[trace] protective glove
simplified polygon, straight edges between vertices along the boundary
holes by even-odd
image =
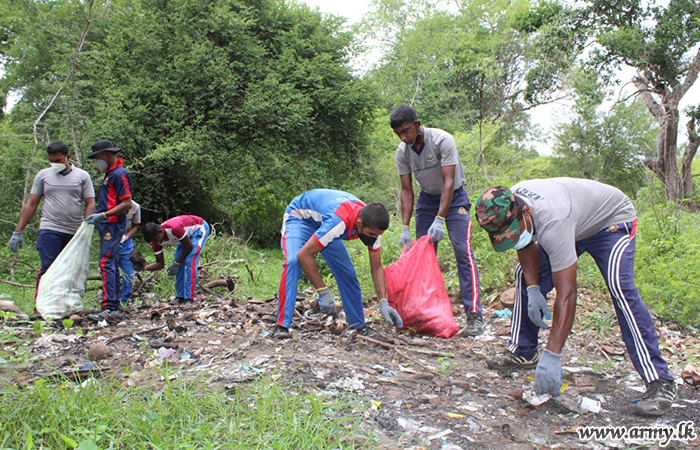
[[[181,263],[176,262],[172,262],[174,263],[170,266],[169,267],[167,273],[168,276],[176,276],[179,270],[180,264]]]
[[[121,239],[120,242],[120,244],[125,242],[128,238],[126,235],[127,234],[124,234]]]
[[[554,353],[548,350],[544,350],[542,357],[536,368],[535,377],[535,390],[538,395],[548,393],[554,396],[560,395],[561,381],[562,374],[561,365],[561,354]]]
[[[442,240],[445,236],[444,227],[445,219],[440,216],[436,216],[433,222],[428,231],[428,233],[430,236],[429,242],[431,243],[436,242]]]
[[[321,311],[322,312],[328,315],[336,314],[337,308],[335,302],[330,292],[328,286],[323,288],[317,289],[318,299],[318,304]]]
[[[411,238],[410,228],[407,226],[403,226],[402,229],[400,239],[400,246],[402,250],[405,246],[406,248],[410,248]]]
[[[380,309],[384,319],[391,323],[395,322],[397,328],[403,328],[403,323],[401,318],[397,311],[389,305],[387,300],[385,298],[379,302]]]
[[[23,247],[23,232],[13,232],[8,244],[12,252],[16,252]]]
[[[538,285],[535,285],[527,287],[528,303],[528,315],[530,319],[534,324],[543,329],[547,329],[548,325],[544,321],[542,317],[548,320],[551,320],[551,312],[547,304],[546,298],[542,294]]]
[[[103,213],[96,213],[90,215],[84,219],[85,222],[89,224],[96,225],[106,220],[107,216]]]

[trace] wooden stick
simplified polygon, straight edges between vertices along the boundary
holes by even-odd
[[[22,284],[10,281],[0,279],[0,282],[8,284],[13,286],[25,288],[34,288],[37,286],[33,285],[30,285]]]

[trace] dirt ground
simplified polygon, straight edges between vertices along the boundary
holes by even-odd
[[[276,373],[316,391],[353,393],[367,400],[362,426],[373,433],[382,449],[456,449],[633,448],[646,442],[639,439],[581,441],[575,431],[577,426],[675,426],[684,421],[692,421],[700,436],[700,387],[684,383],[679,374],[687,366],[686,356],[700,352],[697,331],[671,323],[658,326],[662,351],[678,381],[679,395],[670,413],[660,418],[643,418],[630,414],[630,400],[640,397],[644,385],[628,360],[617,328],[600,331],[577,322],[568,341],[562,362],[566,394],[561,397],[579,401],[582,396],[602,403],[600,412],[580,412],[574,403],[550,400],[538,406],[522,399],[533,386],[534,370],[510,372],[489,370],[483,358],[503,352],[509,338],[509,318],[490,317],[503,306],[496,295],[484,300],[486,328],[482,336],[445,338],[412,336],[394,331],[382,320],[374,301],[366,312],[368,322],[391,342],[379,345],[344,329],[341,313],[337,319],[312,313],[312,301],[299,299],[291,339],[281,341],[271,338],[276,310],[276,300],[234,302],[208,292],[190,306],[172,306],[146,293],[111,324],[90,322],[81,312],[70,329],[63,329],[58,322],[47,324],[42,337],[31,339],[32,355],[42,358],[15,377],[16,383],[29,383],[52,367],[70,376],[77,373],[87,377],[89,368],[114,375],[126,385],[132,386],[159,379],[155,368],[167,358],[171,368],[192,374],[209,371],[213,382],[225,386],[248,381],[257,376]],[[588,314],[601,307],[582,292],[579,299],[579,315]],[[89,361],[88,352],[95,344],[105,344],[110,352],[105,359]],[[32,321],[10,321],[17,335],[32,335]],[[453,309],[460,328],[467,322],[463,306],[455,299]],[[668,448],[699,448],[699,437],[693,441],[672,441]]]

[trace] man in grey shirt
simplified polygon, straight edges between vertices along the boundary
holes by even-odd
[[[634,260],[637,224],[636,213],[630,199],[618,189],[595,181],[569,178],[554,178],[524,181],[512,187],[496,186],[487,189],[477,200],[475,210],[480,225],[488,232],[494,249],[499,252],[516,248],[519,264],[515,271],[515,296],[513,316],[511,323],[511,340],[504,356],[486,359],[486,365],[495,369],[535,368],[535,386],[537,394],[559,395],[561,384],[561,354],[575,318],[577,287],[577,259],[584,252],[589,253],[596,262],[611,294],[622,336],[632,363],[647,385],[646,392],[633,408],[637,414],[659,416],[668,412],[676,395],[674,380],[660,352],[657,335],[649,312],[642,300],[634,283]],[[552,327],[544,352],[538,354],[538,332],[552,316],[545,297],[554,287],[556,291]]]
[[[40,202],[43,198],[42,216],[36,246],[40,256],[41,266],[36,283],[37,288],[43,275],[73,236],[85,218],[95,212],[94,189],[90,176],[87,172],[74,166],[71,162],[67,145],[61,141],[54,141],[47,146],[47,156],[51,167],[39,171],[34,180],[27,203],[23,207],[15,230],[9,241],[9,247],[14,252],[23,247],[23,231],[31,220]]]
[[[400,241],[401,246],[410,246],[411,238],[409,226],[414,204],[412,180],[414,175],[421,190],[416,206],[415,225],[417,239],[428,234],[437,252],[437,242],[445,237],[444,226],[446,225],[456,258],[462,302],[468,314],[467,326],[464,333],[473,336],[480,334],[483,329],[482,308],[480,302],[480,289],[477,265],[471,247],[472,225],[469,212],[471,204],[464,188],[465,176],[454,138],[442,129],[422,127],[414,109],[405,105],[395,109],[390,116],[391,127],[402,142],[397,149],[395,158],[401,182],[401,208],[403,225]]]

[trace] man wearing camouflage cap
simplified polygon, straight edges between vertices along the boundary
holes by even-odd
[[[575,320],[577,258],[586,251],[594,258],[610,291],[624,342],[633,365],[648,387],[641,400],[633,406],[637,414],[660,416],[669,411],[676,394],[676,387],[667,365],[660,353],[657,336],[649,311],[640,297],[634,282],[635,235],[637,228],[636,213],[630,199],[618,189],[595,181],[569,178],[553,178],[524,181],[510,188],[499,186],[487,188],[477,200],[475,209],[478,222],[489,234],[494,249],[498,252],[516,248],[519,262],[515,270],[515,297],[511,328],[511,340],[504,356],[486,359],[486,365],[495,369],[535,368],[535,392],[559,395],[561,384],[561,352]],[[552,316],[545,297],[554,287],[556,291],[552,328],[542,356],[538,353],[538,329],[549,327],[545,321]]]

